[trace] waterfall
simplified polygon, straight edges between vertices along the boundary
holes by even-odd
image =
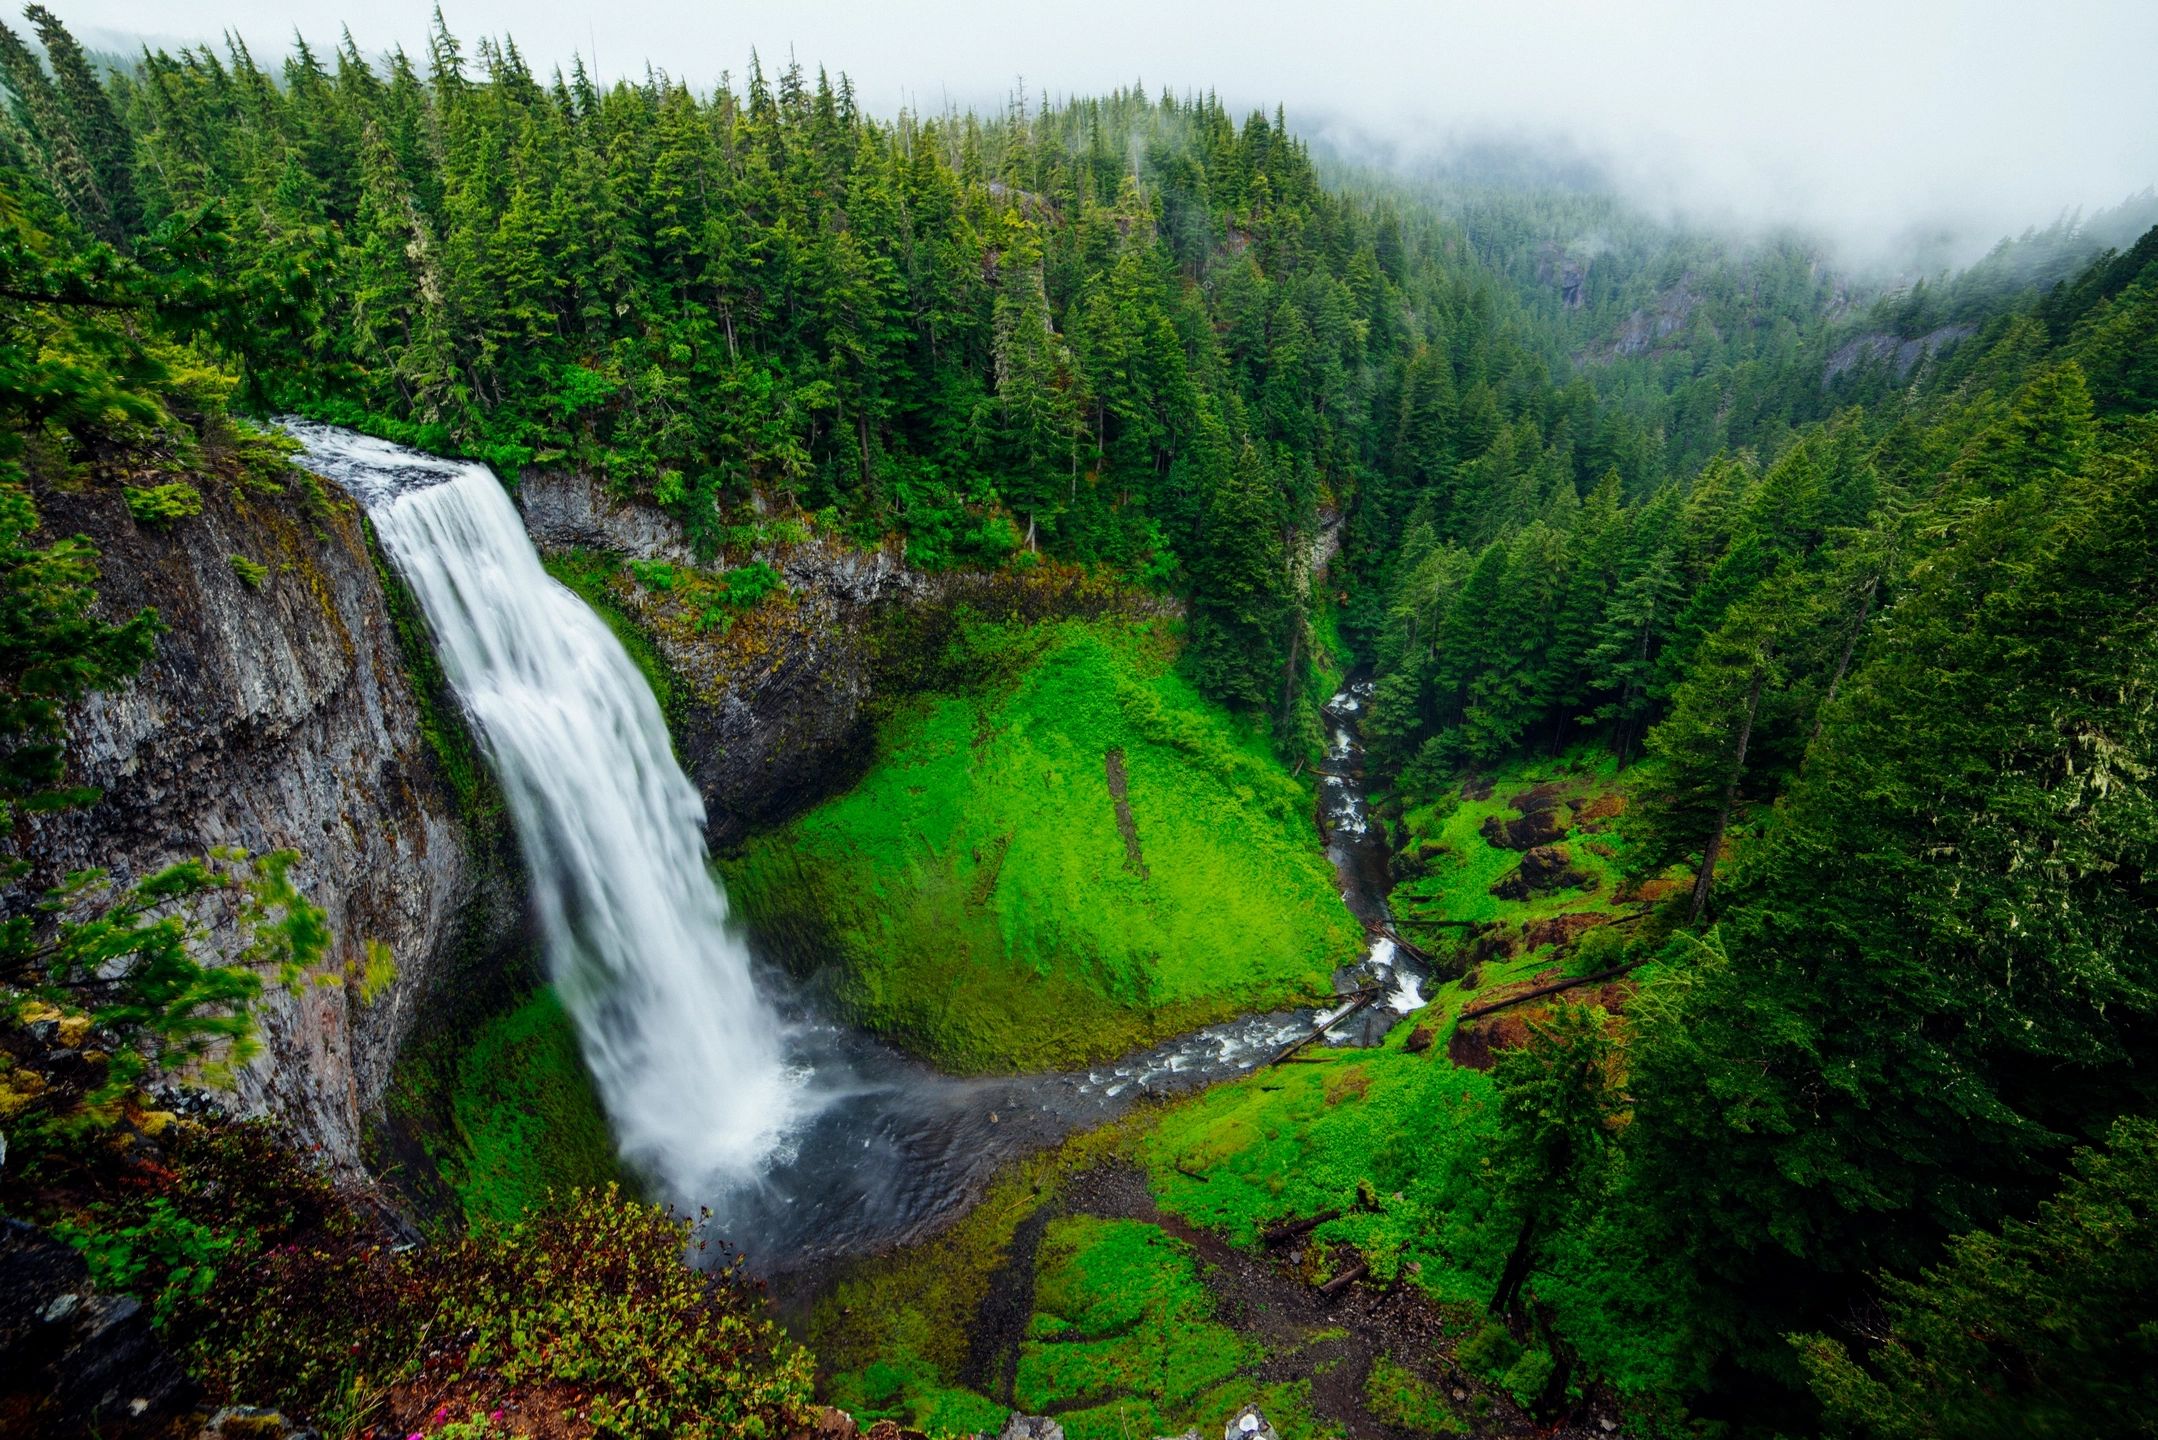
[[[627,1161],[685,1205],[706,1201],[756,1178],[784,1153],[813,1110],[803,1069],[788,1064],[786,1029],[753,982],[747,948],[729,925],[725,894],[707,866],[702,799],[673,756],[663,716],[645,680],[601,618],[546,572],[501,484],[484,465],[447,461],[331,427],[293,422],[303,464],[354,494],[367,508],[385,551],[414,594],[433,632],[443,667],[500,781],[527,864],[548,963]]]

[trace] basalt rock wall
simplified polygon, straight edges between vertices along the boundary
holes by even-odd
[[[501,942],[521,926],[520,906],[499,865],[484,864],[426,735],[365,524],[353,502],[295,479],[285,493],[205,479],[203,513],[156,526],[138,524],[113,488],[39,497],[46,537],[84,533],[103,551],[100,608],[115,619],[150,605],[166,627],[152,660],[129,684],[85,698],[69,717],[74,778],[104,792],[89,806],[31,818],[25,851],[37,868],[4,898],[17,911],[68,871],[98,866],[122,883],[221,846],[300,852],[292,878],[325,912],[336,939],[326,964],[295,986],[268,988],[258,1012],[265,1052],[243,1070],[228,1106],[279,1118],[341,1174],[358,1175],[368,1119],[380,1113],[395,1056],[423,1019],[452,959]],[[237,903],[222,893],[197,906],[209,953],[229,959],[246,943]],[[390,947],[395,980],[367,999],[361,980],[369,940]]]

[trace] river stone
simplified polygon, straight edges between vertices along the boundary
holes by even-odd
[[[1026,1415],[1015,1412],[1008,1418],[997,1440],[1065,1440],[1065,1433],[1062,1426],[1051,1417]]]

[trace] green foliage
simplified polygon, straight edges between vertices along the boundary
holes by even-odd
[[[92,1283],[109,1291],[151,1295],[153,1317],[160,1326],[168,1324],[183,1305],[198,1303],[216,1281],[219,1267],[243,1248],[243,1238],[180,1214],[166,1197],[153,1197],[133,1223],[114,1224],[96,1205],[85,1219],[64,1221],[54,1231],[82,1251],[88,1263]]]
[[[960,626],[943,668],[984,678],[984,689],[922,698],[883,727],[877,763],[857,787],[723,863],[729,894],[761,934],[807,963],[842,957],[841,996],[856,1016],[955,1070],[1071,1065],[1238,1012],[1323,993],[1331,967],[1354,953],[1359,936],[1310,837],[1307,796],[1250,737],[1162,665],[1159,638],[1143,625],[1069,622],[1045,628]],[[1121,833],[1114,777],[1121,777],[1134,830],[1131,845]]]
[[[701,1243],[690,1226],[608,1188],[563,1196],[541,1216],[394,1253],[346,1221],[304,1233],[306,1244],[266,1244],[248,1266],[223,1268],[209,1292],[179,1312],[170,1328],[195,1361],[233,1394],[272,1394],[329,1430],[361,1423],[400,1384],[428,1374],[430,1395],[469,1414],[522,1394],[521,1410],[582,1419],[602,1433],[633,1438],[785,1433],[807,1421],[811,1377],[808,1356],[756,1315],[746,1290],[730,1272],[717,1282],[682,1262]],[[430,1368],[429,1337],[457,1337],[450,1367]]]
[[[1944,1261],[1913,1280],[1887,1279],[1888,1321],[1856,1350],[1820,1334],[1793,1340],[1835,1432],[1891,1440],[2072,1434],[2143,1434],[2158,1426],[2158,1405],[2147,1383],[2158,1339],[2158,1125],[2138,1116],[2116,1121],[2104,1148],[2079,1151],[2068,1183],[2029,1220],[2009,1219],[1996,1231],[1967,1232],[1950,1243]]]
[[[603,90],[582,74],[544,85],[513,46],[482,41],[469,66],[439,27],[426,74],[402,56],[377,67],[347,46],[327,68],[309,53],[273,78],[249,56],[153,52],[102,88],[86,68],[68,68],[57,88],[25,48],[13,62],[26,188],[51,224],[131,247],[165,274],[218,278],[189,321],[244,362],[249,398],[499,464],[582,462],[678,513],[706,553],[719,549],[752,488],[823,511],[862,540],[901,531],[911,558],[928,569],[1053,553],[1191,589],[1191,674],[1205,691],[1274,718],[1285,753],[1301,741],[1293,699],[1311,663],[1292,566],[1320,531],[1322,507],[1372,496],[1357,533],[1387,536],[1421,498],[1441,499],[1486,532],[1507,508],[1467,497],[1478,486],[1511,496],[1529,471],[1539,500],[1653,452],[1651,433],[1577,392],[1560,398],[1505,286],[1473,259],[1460,225],[1328,190],[1280,115],[1235,118],[1214,97],[1165,102],[1136,89],[1012,116],[881,123],[856,107],[850,84],[788,66],[774,85],[753,60],[743,86],[700,95],[661,75]],[[39,22],[53,56],[78,53],[56,22]],[[1386,569],[1374,546],[1353,562],[1359,583]]]
[[[1500,1053],[1491,1073],[1499,1091],[1498,1170],[1508,1208],[1519,1218],[1515,1246],[1488,1308],[1495,1314],[1507,1313],[1515,1304],[1536,1260],[1539,1237],[1547,1237],[1602,1191],[1613,1139],[1612,1128],[1623,1101],[1610,1081],[1616,1051],[1604,1012],[1560,999],[1546,1016],[1530,1019],[1526,1043]]]
[[[754,607],[768,595],[785,591],[784,583],[778,573],[762,562],[754,562],[716,575],[661,560],[631,560],[626,567],[639,585],[644,588],[680,596],[695,612],[694,630],[726,632],[736,615]]]
[[[162,527],[200,515],[204,502],[198,490],[188,483],[176,481],[149,487],[125,487],[123,492],[128,509],[138,523],[155,528]]]
[[[205,1082],[221,1083],[258,1049],[250,1008],[268,975],[282,985],[338,979],[319,970],[331,940],[323,912],[298,892],[288,876],[297,852],[280,851],[257,857],[223,850],[207,860],[181,862],[144,878],[108,900],[103,872],[81,872],[47,897],[36,913],[0,922],[0,1011],[12,1025],[55,1011],[79,1013],[100,1033],[103,1077],[86,1091],[54,1086],[11,1122],[61,1135],[112,1123],[147,1070],[192,1067]],[[185,906],[217,891],[229,892],[248,943],[228,964],[204,964],[196,950],[198,931]]]
[[[266,582],[270,573],[269,568],[242,555],[234,554],[228,558],[235,577],[250,589],[259,591]]]

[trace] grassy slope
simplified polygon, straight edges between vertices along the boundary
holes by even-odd
[[[886,724],[875,766],[854,790],[749,847],[722,867],[730,895],[760,930],[816,929],[845,967],[840,994],[859,1019],[956,1071],[1053,1068],[1115,1053],[1216,1019],[1325,993],[1331,968],[1358,948],[1358,929],[1340,902],[1312,830],[1309,795],[1267,753],[1169,669],[1170,639],[1150,622],[1070,622],[1032,630],[976,626],[960,643],[985,651],[1025,649],[1010,678],[971,694],[924,697]],[[1121,751],[1144,874],[1130,865],[1104,764],[1109,751]]]
[[[1498,1101],[1489,1075],[1453,1066],[1446,1049],[1461,1010],[1553,967],[1549,946],[1484,961],[1472,987],[1446,982],[1376,1050],[1328,1050],[1136,1115],[1013,1172],[975,1212],[928,1245],[860,1265],[819,1307],[812,1336],[835,1399],[861,1412],[962,1429],[996,1406],[955,1384],[961,1353],[992,1271],[1026,1216],[1056,1200],[1059,1177],[1114,1157],[1139,1162],[1160,1209],[1251,1250],[1263,1225],[1336,1207],[1348,1212],[1311,1232],[1309,1268],[1317,1280],[1363,1257],[1379,1281],[1414,1283],[1460,1315],[1469,1336],[1513,1239],[1511,1220],[1496,1212],[1487,1166]],[[1239,1329],[1236,1350],[1206,1329],[1220,1320],[1195,1317],[1199,1363],[1180,1368],[1138,1320],[1122,1333],[1162,1368],[1145,1372],[1116,1345],[1080,1366],[1124,1398],[1096,1405],[1082,1384],[1026,1383],[1060,1358],[1041,1353],[1074,1325],[1073,1286],[1112,1300],[1175,1285],[1174,1242],[1156,1226],[1128,1225],[1075,1261],[1046,1240],[1036,1267],[1035,1310],[1013,1400],[1059,1416],[1089,1437],[1169,1433],[1186,1424],[1221,1425],[1235,1408],[1234,1383],[1181,1385],[1173,1376],[1227,1374],[1297,1424],[1282,1433],[1319,1433],[1290,1388],[1262,1395],[1255,1375],[1285,1368]],[[1409,818],[1410,833],[1440,842],[1417,892],[1431,913],[1493,922],[1505,935],[1559,912],[1611,910],[1623,825],[1567,837],[1576,864],[1598,876],[1597,887],[1510,903],[1487,893],[1520,857],[1486,844],[1479,826],[1532,783],[1564,779],[1570,813],[1617,788],[1608,764],[1534,760],[1494,775],[1493,799],[1432,807]],[[1475,1420],[1425,1377],[1431,1355],[1384,1358],[1368,1376],[1365,1404],[1375,1420],[1420,1433],[1457,1433]],[[1496,1382],[1521,1348],[1500,1335],[1488,1360],[1466,1345],[1455,1362]],[[1406,1047],[1418,1028],[1432,1041],[1418,1053]],[[1590,841],[1612,847],[1610,858],[1585,850]]]
[[[1401,882],[1392,900],[1399,916],[1412,924],[1423,915],[1517,926],[1565,912],[1609,912],[1623,866],[1625,839],[1622,827],[1578,828],[1559,842],[1569,853],[1573,867],[1594,877],[1594,885],[1518,901],[1499,899],[1489,890],[1519,863],[1520,852],[1489,845],[1480,832],[1486,820],[1513,818],[1515,797],[1535,785],[1550,783],[1562,786],[1561,815],[1571,820],[1591,798],[1611,792],[1616,780],[1616,758],[1601,749],[1584,748],[1556,758],[1541,757],[1509,763],[1491,775],[1491,794],[1475,801],[1456,788],[1437,800],[1409,810],[1402,818],[1409,837],[1405,852],[1432,856],[1426,874]]]

